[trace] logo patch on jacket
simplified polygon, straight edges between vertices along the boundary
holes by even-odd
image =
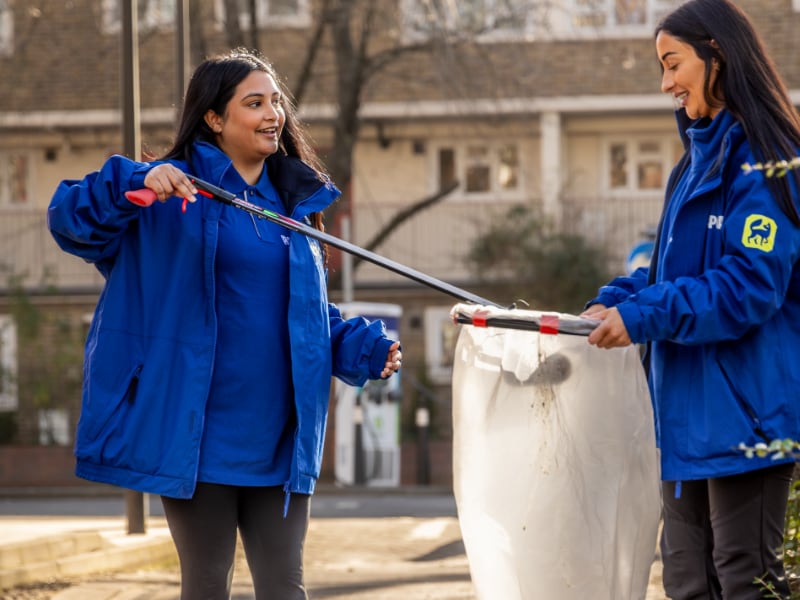
[[[771,252],[773,250],[777,227],[776,222],[772,219],[763,215],[755,214],[750,214],[745,221],[742,237],[742,242],[743,246],[767,252]]]

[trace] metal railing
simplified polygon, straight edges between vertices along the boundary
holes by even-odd
[[[39,210],[3,210],[0,214],[0,291],[19,286],[25,289],[45,290],[49,289],[62,290],[99,290],[102,285],[102,277],[93,266],[78,258],[62,251],[56,244],[47,228],[45,212]]]
[[[469,281],[472,277],[465,260],[473,241],[491,226],[504,217],[513,204],[496,202],[449,202],[445,200],[404,223],[376,250],[378,254],[438,278],[453,281]],[[67,291],[100,291],[104,280],[93,266],[60,250],[47,229],[45,213],[40,210],[4,210],[0,215],[0,292],[18,284],[25,289]],[[612,262],[622,266],[629,249],[643,237],[643,232],[657,222],[661,204],[661,199],[575,197],[562,199],[562,231],[585,237],[588,241],[607,250]],[[353,219],[353,243],[363,245],[384,224],[403,207],[392,205],[363,206],[358,206]],[[397,282],[399,276],[370,263],[363,263],[356,272],[356,282],[380,284]]]

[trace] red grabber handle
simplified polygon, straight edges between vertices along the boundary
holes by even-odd
[[[144,207],[149,207],[157,200],[157,196],[155,192],[147,188],[142,188],[144,189],[132,190],[125,192],[125,197],[132,203]],[[184,198],[181,209],[185,213],[188,200]]]
[[[125,192],[125,197],[134,204],[144,207],[150,206],[157,198],[155,192],[146,188],[142,188],[144,189],[132,190]]]

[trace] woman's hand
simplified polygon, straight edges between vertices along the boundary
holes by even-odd
[[[591,319],[597,318],[595,315],[600,312],[607,310],[607,306],[597,303],[599,304],[594,304],[587,308],[580,316],[586,318],[593,318]]]
[[[602,305],[593,305],[586,310],[581,316],[588,318],[597,319],[601,321],[599,325],[592,331],[588,337],[588,342],[600,348],[609,348],[629,346],[632,343],[624,323],[616,307],[607,308]]]
[[[145,187],[153,191],[160,202],[164,202],[169,198],[173,196],[177,196],[181,198],[185,198],[190,202],[195,202],[197,190],[185,173],[171,164],[160,164],[150,170],[145,177],[144,182]]]
[[[381,379],[387,379],[401,368],[402,364],[402,352],[399,350],[400,342],[395,342],[390,347],[388,351],[385,366],[381,374]]]

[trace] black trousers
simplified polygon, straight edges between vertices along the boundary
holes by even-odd
[[[241,537],[254,585],[256,600],[308,600],[303,580],[303,548],[309,519],[310,495],[292,494],[287,517],[283,516],[285,496],[282,487],[241,487],[199,483],[192,499],[184,500],[161,497],[166,517],[179,557],[181,573],[181,600],[229,600],[238,530]]]
[[[766,597],[762,583],[755,583],[756,578],[769,583],[780,598],[790,598],[789,588],[784,576],[782,557],[783,534],[787,502],[794,464],[783,464],[738,475],[713,479],[663,483],[663,529],[660,543],[663,563],[663,583],[668,597],[674,600],[762,600]]]

